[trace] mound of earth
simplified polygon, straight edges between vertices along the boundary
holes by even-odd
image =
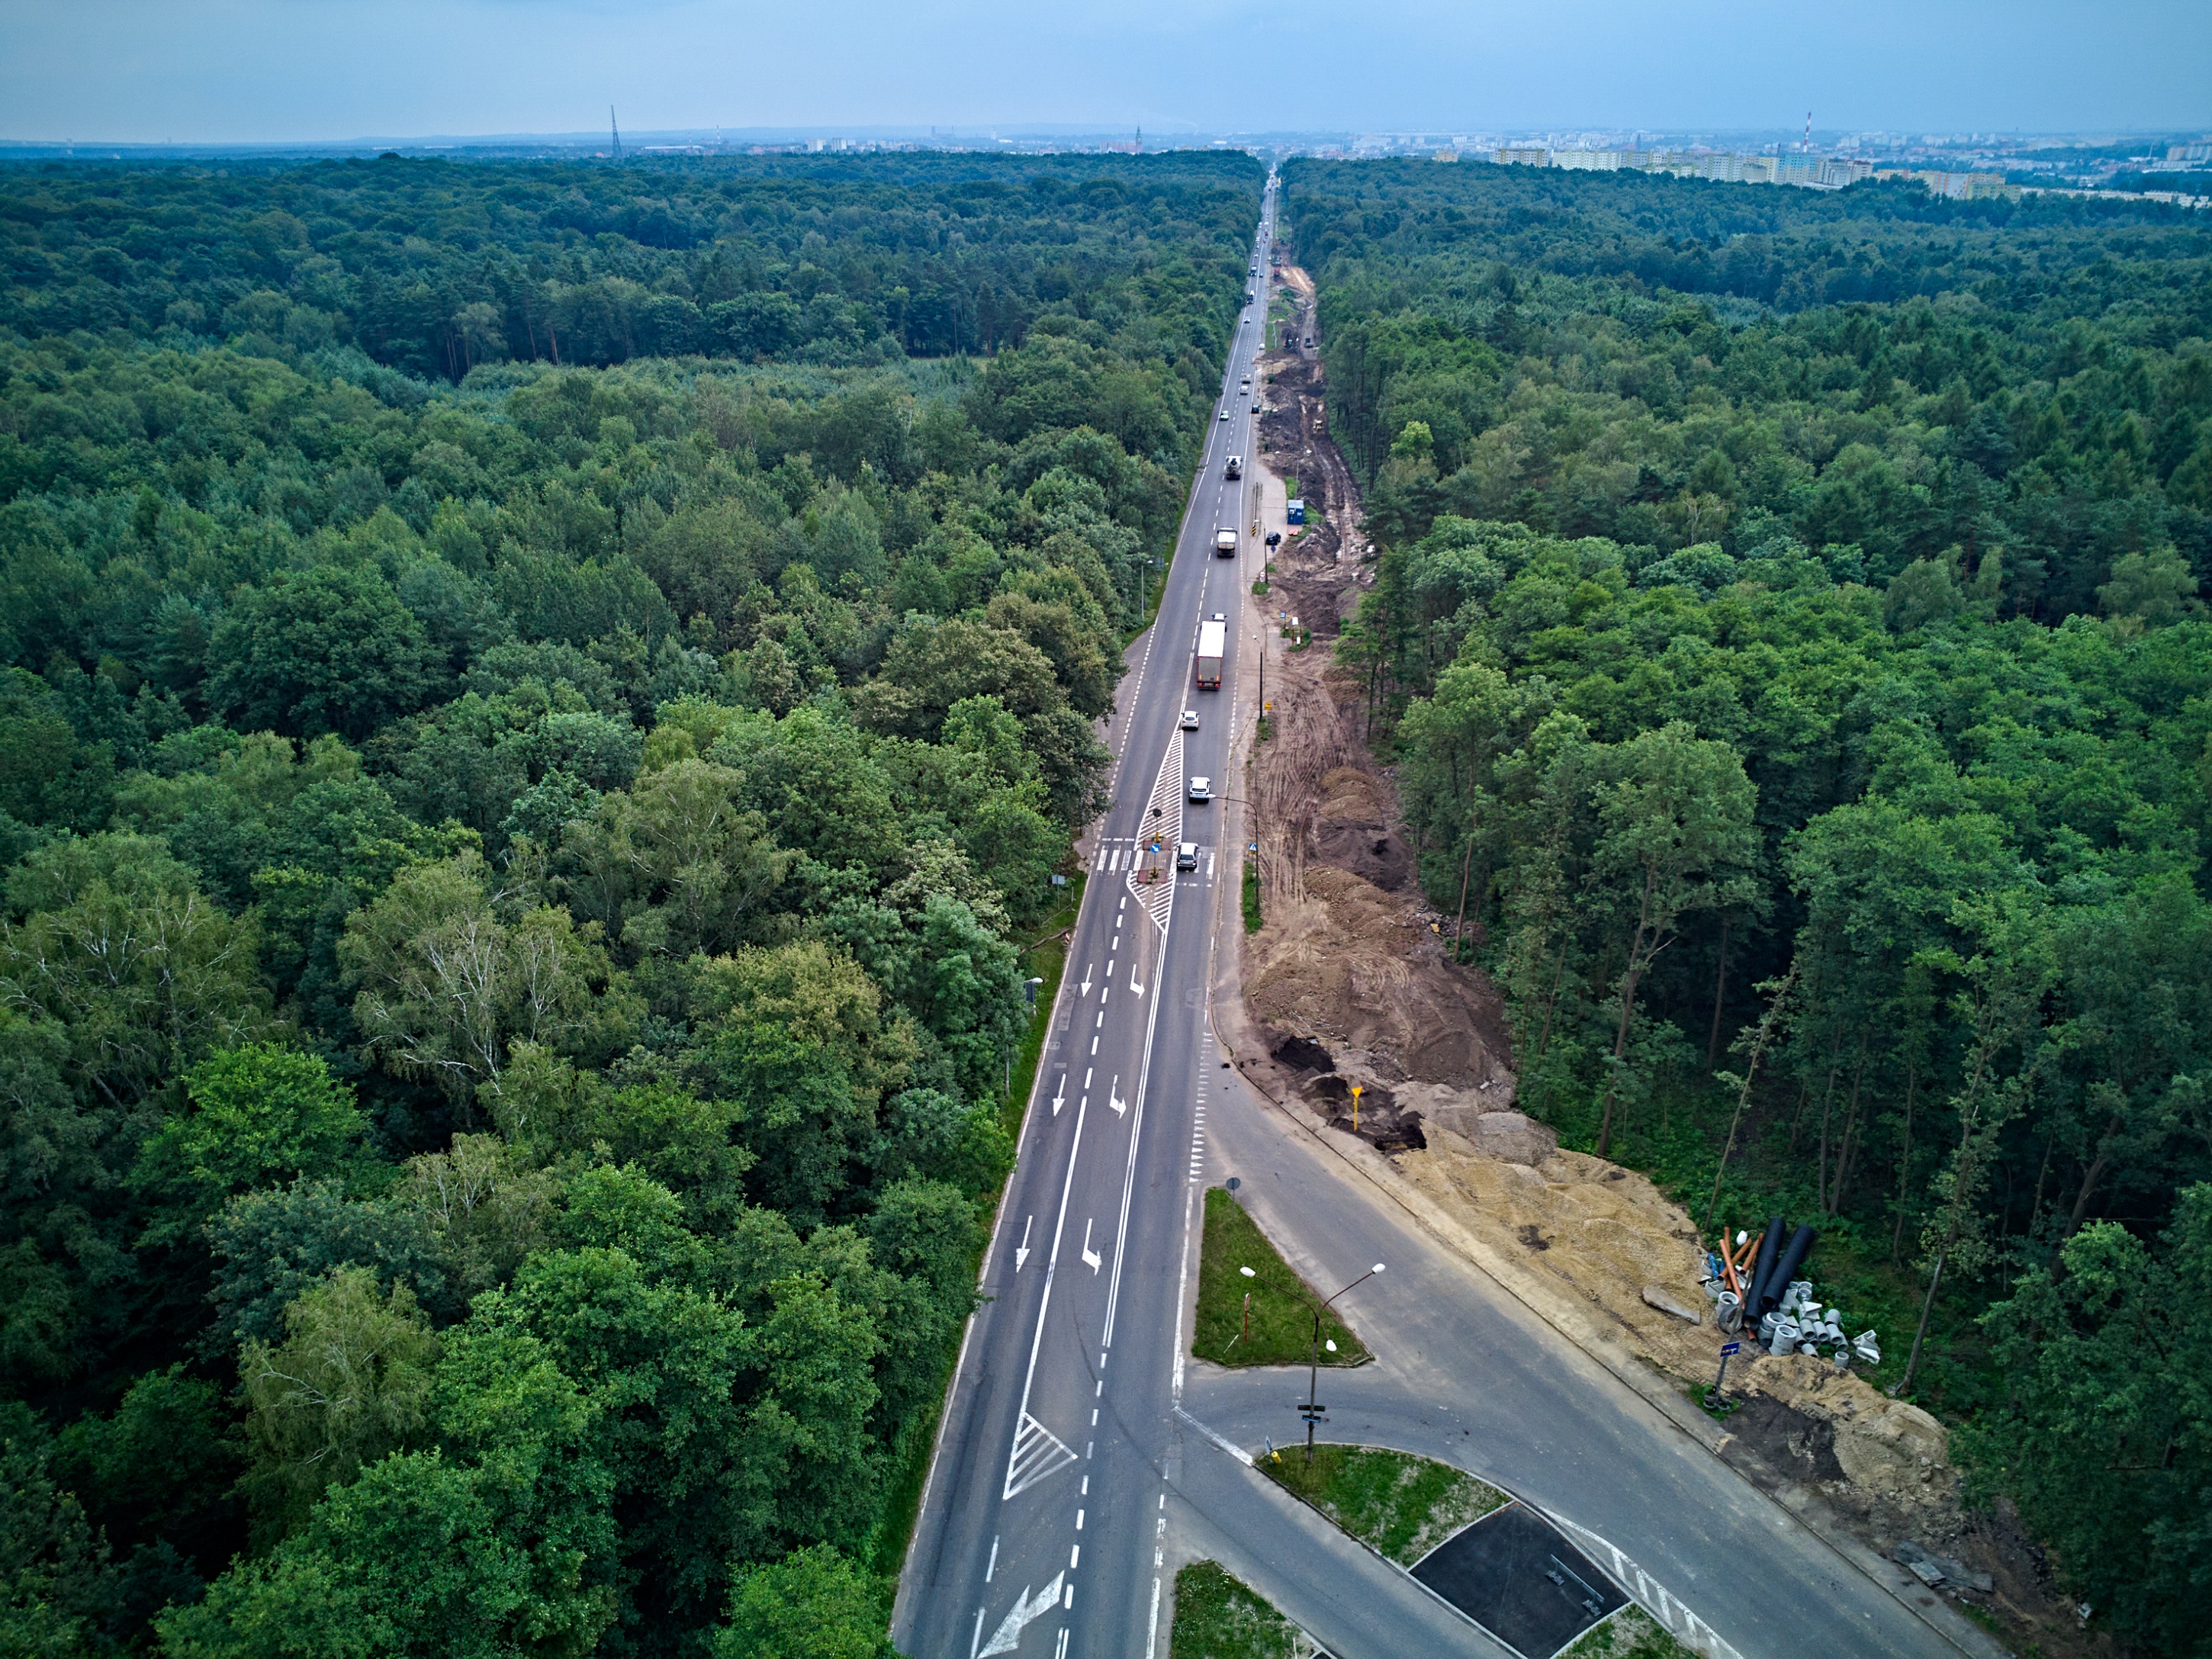
[[[1720,1339],[1701,1281],[1705,1258],[1689,1215],[1642,1176],[1586,1155],[1553,1149],[1533,1163],[1525,1160],[1547,1132],[1516,1115],[1429,1103],[1429,1149],[1398,1159],[1399,1170],[1463,1226],[1524,1264],[1586,1312],[1595,1310],[1620,1328],[1639,1358],[1699,1390],[1712,1382]],[[1728,1421],[1729,1431],[1774,1472],[1819,1486],[1877,1534],[1933,1534],[1924,1542],[1952,1542],[1957,1528],[1956,1481],[1942,1425],[1925,1411],[1886,1396],[1859,1376],[1814,1356],[1769,1357],[1748,1346],[1729,1367],[1729,1389],[1747,1401]],[[1486,1139],[1498,1144],[1501,1156],[1478,1149]]]
[[[1407,888],[1413,872],[1410,847],[1394,825],[1385,794],[1378,781],[1357,768],[1341,765],[1327,772],[1321,780],[1322,794],[1315,807],[1311,831],[1314,853],[1322,861],[1361,877],[1391,892]]]
[[[1330,866],[1307,864],[1297,891],[1272,897],[1267,926],[1249,941],[1243,980],[1248,1005],[1257,1023],[1274,1035],[1271,1049],[1292,1035],[1317,1040],[1345,1063],[1346,1050],[1358,1050],[1378,1082],[1412,1080],[1472,1090],[1504,1087],[1499,1103],[1510,1099],[1510,1074],[1501,1058],[1506,1051],[1502,1006],[1486,977],[1449,962],[1438,939],[1405,902],[1360,875]]]

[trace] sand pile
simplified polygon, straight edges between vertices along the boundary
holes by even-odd
[[[1301,873],[1301,891],[1272,898],[1266,927],[1248,941],[1243,980],[1249,1009],[1275,1043],[1290,1035],[1316,1038],[1346,1066],[1393,1085],[1407,1079],[1483,1091],[1509,1102],[1511,1076],[1499,1056],[1504,1048],[1502,1008],[1486,978],[1449,963],[1438,939],[1406,903],[1361,877],[1328,865],[1308,864]]]
[[[1700,1283],[1705,1258],[1689,1216],[1643,1176],[1586,1155],[1542,1148],[1550,1131],[1514,1114],[1432,1103],[1425,1115],[1429,1149],[1395,1160],[1401,1173],[1486,1243],[1522,1261],[1536,1280],[1621,1327],[1638,1357],[1686,1384],[1702,1389],[1712,1382],[1722,1339]],[[1948,1535],[1957,1502],[1943,1426],[1923,1409],[1890,1399],[1855,1372],[1838,1372],[1826,1358],[1759,1354],[1748,1345],[1730,1364],[1728,1388],[1746,1398],[1726,1427],[1777,1471],[1819,1486],[1881,1529]]]

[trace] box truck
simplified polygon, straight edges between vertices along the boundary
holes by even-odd
[[[1218,530],[1213,546],[1218,556],[1234,557],[1238,550],[1238,534],[1232,527]]]
[[[1196,684],[1200,689],[1217,690],[1220,687],[1225,645],[1225,623],[1218,620],[1206,620],[1200,623],[1196,656]]]

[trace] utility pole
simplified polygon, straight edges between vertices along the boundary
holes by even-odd
[[[619,135],[618,123],[616,118],[615,106],[611,102],[610,110],[611,130],[613,159],[619,161],[621,157],[621,147]]]

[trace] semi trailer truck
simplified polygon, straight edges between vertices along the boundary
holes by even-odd
[[[1221,683],[1225,642],[1225,623],[1219,620],[1205,620],[1200,623],[1196,654],[1195,680],[1199,690],[1218,690]]]

